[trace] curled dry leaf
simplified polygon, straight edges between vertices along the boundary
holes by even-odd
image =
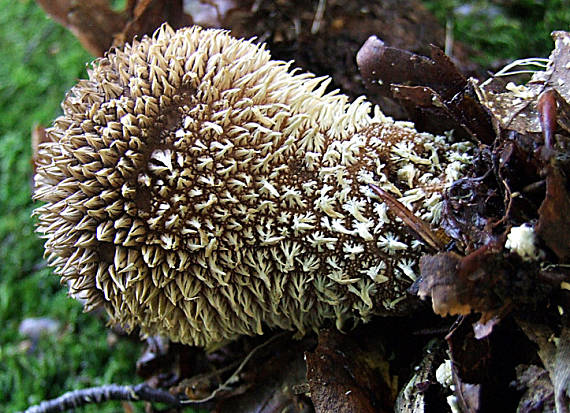
[[[495,293],[496,286],[500,283],[505,283],[505,279],[508,275],[501,271],[500,259],[492,247],[483,247],[464,258],[455,252],[449,252],[423,257],[420,261],[421,278],[419,282],[418,294],[420,298],[431,297],[434,313],[441,315],[467,315],[473,311],[485,313],[496,310],[506,304]]]
[[[489,144],[495,139],[495,132],[488,112],[478,101],[471,84],[464,77],[450,60],[439,48],[431,46],[431,59],[403,50],[386,46],[382,40],[372,35],[364,44],[357,54],[357,62],[365,83],[369,90],[391,98],[399,99],[402,104],[408,111],[418,129],[439,133],[453,129],[461,131],[479,141]]]

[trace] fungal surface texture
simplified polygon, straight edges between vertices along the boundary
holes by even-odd
[[[449,144],[442,138],[418,133],[408,125],[392,122],[362,99],[350,104],[345,96],[324,93],[328,80],[290,71],[289,64],[270,60],[270,53],[252,42],[234,39],[224,31],[190,28],[174,32],[165,25],[151,38],[146,37],[95,62],[87,80],[79,81],[63,102],[64,113],[47,132],[51,141],[41,146],[36,177],[35,198],[45,202],[36,211],[49,263],[69,286],[71,294],[84,298],[87,310],[103,304],[114,322],[150,334],[160,333],[185,344],[206,345],[246,334],[262,334],[264,326],[307,332],[331,318],[340,327],[346,319],[366,320],[374,313],[396,311],[416,273],[423,245],[408,234],[400,220],[392,216],[384,203],[372,199],[369,183],[382,187],[427,222],[438,224],[442,193],[448,184],[459,177],[470,159],[468,144]]]

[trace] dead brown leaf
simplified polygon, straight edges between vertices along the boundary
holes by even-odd
[[[499,309],[509,304],[509,300],[495,294],[497,287],[506,284],[505,280],[509,275],[504,268],[501,257],[497,254],[499,246],[493,245],[488,245],[477,250],[465,257],[453,252],[440,253],[432,256],[427,255],[421,258],[420,263],[421,279],[418,286],[418,294],[422,299],[428,296],[432,297],[432,306],[435,313],[444,316],[448,314],[453,315],[465,315],[475,312],[483,313],[485,321],[491,319]]]
[[[394,400],[388,384],[362,361],[358,358],[361,351],[356,343],[334,330],[323,330],[319,336],[319,344],[314,352],[309,352],[305,354],[307,366],[307,378],[310,388],[311,397],[317,413],[332,412],[362,413],[371,412],[391,412]]]
[[[37,0],[37,2],[48,14],[74,34],[86,50],[95,56],[102,56],[105,51],[109,49],[112,44],[114,35],[122,30],[127,20],[126,14],[115,11],[111,9],[109,0],[93,0],[87,1],[65,0]]]
[[[570,257],[570,198],[567,189],[567,184],[566,179],[562,174],[558,168],[553,166],[549,168],[546,180],[546,196],[538,211],[539,213],[539,219],[536,231],[550,249],[557,255],[561,262],[567,262]]]
[[[381,200],[387,204],[390,211],[403,221],[404,225],[420,240],[424,242],[435,250],[441,250],[446,246],[434,232],[429,225],[418,217],[410,210],[386,191],[379,187],[371,183],[370,186],[375,193],[379,196]]]
[[[366,86],[369,90],[394,99],[398,99],[408,112],[418,129],[438,133],[453,129],[484,143],[491,144],[495,138],[495,131],[488,112],[479,102],[471,85],[446,55],[437,47],[431,46],[431,59],[408,51],[386,46],[382,40],[372,35],[364,44],[357,54],[357,62]]]

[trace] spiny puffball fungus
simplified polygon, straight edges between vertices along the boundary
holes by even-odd
[[[87,311],[103,304],[113,321],[148,334],[164,334],[176,342],[204,346],[242,335],[262,334],[264,325],[305,333],[332,318],[340,328],[346,319],[367,320],[374,314],[397,311],[406,289],[417,276],[417,263],[424,247],[368,188],[371,182],[392,194],[421,218],[435,225],[439,221],[443,192],[471,160],[469,143],[450,144],[444,138],[416,132],[409,124],[391,121],[362,98],[350,103],[345,95],[324,92],[330,79],[290,71],[290,64],[271,60],[264,46],[231,37],[227,32],[196,27],[174,31],[165,25],[153,35],[111,52],[95,62],[87,80],[80,80],[62,103],[64,113],[47,132],[51,141],[40,146],[34,198],[46,202],[36,210],[49,264],[68,284],[72,295],[84,297]]]

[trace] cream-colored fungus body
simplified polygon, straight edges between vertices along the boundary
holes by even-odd
[[[470,159],[468,144],[448,144],[444,138],[418,133],[408,124],[391,122],[362,98],[349,104],[346,95],[323,93],[329,80],[292,72],[287,63],[270,60],[270,53],[249,41],[237,40],[224,31],[189,28],[174,32],[165,25],[151,38],[146,37],[95,62],[87,80],[79,81],[63,102],[64,113],[47,132],[51,141],[41,146],[37,170],[35,198],[46,203],[37,209],[38,231],[45,237],[48,262],[69,286],[72,294],[85,298],[87,310],[103,304],[114,322],[150,334],[160,333],[185,344],[207,345],[244,334],[262,334],[264,326],[307,332],[331,318],[340,327],[345,319],[368,320],[373,314],[395,311],[417,273],[417,263],[423,247],[388,210],[386,204],[374,199],[368,185],[372,182],[392,194],[422,218],[436,226],[440,216],[442,191],[459,176]]]

